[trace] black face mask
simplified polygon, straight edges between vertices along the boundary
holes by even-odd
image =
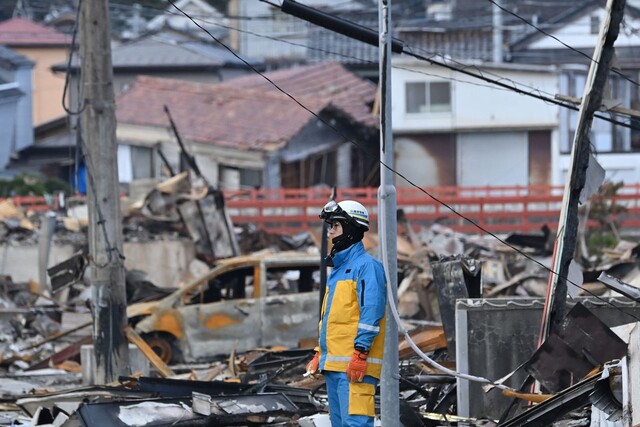
[[[354,244],[361,241],[364,235],[364,230],[351,224],[340,221],[343,231],[341,235],[332,239],[332,244],[333,244],[331,252],[329,256],[331,259],[336,253],[348,248]]]

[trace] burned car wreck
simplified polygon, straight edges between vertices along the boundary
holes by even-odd
[[[222,260],[205,275],[158,301],[129,305],[128,310],[129,321],[166,364],[183,361],[192,362],[207,358],[214,354],[228,354],[233,351],[246,351],[253,348],[271,346],[297,347],[301,341],[312,342],[317,334],[317,316],[319,304],[319,255],[289,252],[271,253],[267,252]]]

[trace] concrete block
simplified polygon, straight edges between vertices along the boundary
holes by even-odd
[[[540,298],[496,298],[492,299],[461,299],[457,301],[455,317],[456,355],[457,368],[459,372],[485,377],[490,380],[497,380],[513,371],[532,356],[536,349],[540,329],[544,299]],[[457,390],[458,415],[464,417],[498,419],[512,400],[501,395],[497,388],[485,394],[480,383],[457,379]],[[640,317],[640,305],[625,298],[607,298],[579,297],[567,302],[568,311],[577,302],[581,303],[608,326],[612,327],[628,323],[634,320],[632,316]],[[527,374],[521,369],[504,384],[514,388],[520,388]]]
[[[84,385],[91,385],[95,384],[95,379],[94,375],[95,369],[95,361],[94,346],[91,344],[81,346],[82,381]],[[150,364],[148,360],[140,350],[134,344],[129,344],[129,370],[128,374],[140,373],[144,376],[149,376],[150,370]]]
[[[149,280],[155,285],[160,287],[169,288],[178,287],[180,282],[189,271],[189,267],[192,261],[196,258],[194,241],[184,239],[182,240],[166,240],[143,242],[125,242],[123,246],[125,258],[125,267],[129,270],[140,270],[146,273]]]

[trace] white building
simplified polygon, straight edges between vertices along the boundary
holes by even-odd
[[[485,186],[540,185],[558,183],[553,178],[559,165],[559,107],[534,98],[492,85],[479,79],[424,62],[397,58],[393,61],[392,80],[392,118],[395,142],[396,169],[400,171],[415,184],[421,186]],[[559,89],[558,71],[555,67],[504,64],[497,66],[481,65],[483,75],[506,83],[517,82],[520,89],[532,92],[536,90],[551,98]],[[402,187],[411,185],[398,178],[395,185]],[[457,67],[469,66],[462,64],[450,63]],[[470,71],[481,73],[471,66]]]

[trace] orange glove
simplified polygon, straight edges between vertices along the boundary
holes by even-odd
[[[368,356],[368,352],[362,352],[355,349],[351,359],[348,365],[346,371],[347,379],[351,382],[362,382],[367,370],[367,364],[366,360]]]
[[[316,352],[313,358],[306,366],[306,372],[305,376],[309,376],[317,374],[319,366],[319,354],[320,353]]]

